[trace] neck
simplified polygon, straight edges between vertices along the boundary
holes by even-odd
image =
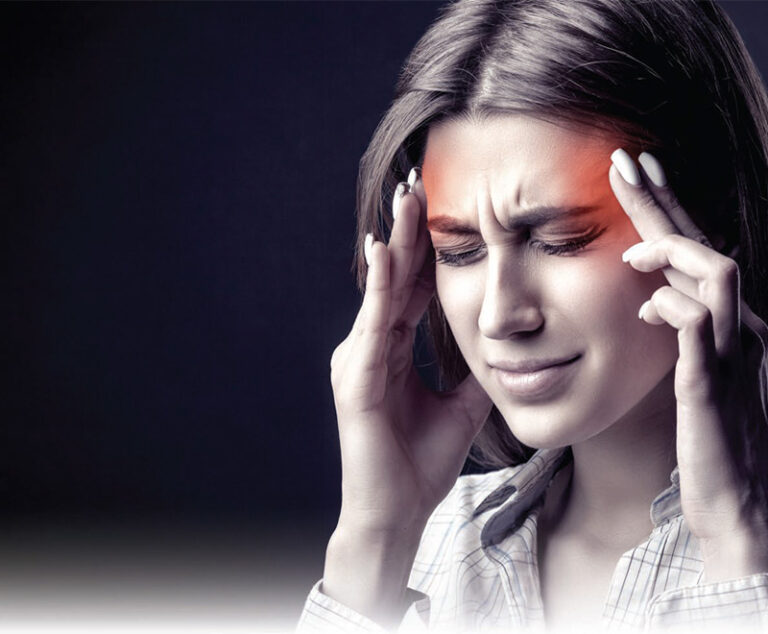
[[[650,506],[654,498],[670,484],[669,476],[676,463],[675,442],[676,418],[676,402],[674,394],[674,368],[641,402],[621,419],[599,434],[585,441],[572,445],[573,465],[567,470],[563,469],[560,485],[553,489],[553,508],[557,509],[554,524],[567,534],[580,535],[599,548],[614,547],[623,550],[630,543],[636,543],[647,536],[653,527],[650,517]]]

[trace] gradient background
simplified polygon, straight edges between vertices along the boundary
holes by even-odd
[[[329,370],[331,351],[346,336],[359,304],[351,271],[357,163],[389,102],[401,63],[442,5],[432,2],[274,2],[249,4],[0,5],[0,88],[2,291],[0,322],[4,368],[0,411],[0,624],[182,624],[224,629],[291,629],[310,586],[321,576],[325,544],[335,524],[340,498],[340,466]],[[768,2],[724,2],[764,76],[768,77]]]

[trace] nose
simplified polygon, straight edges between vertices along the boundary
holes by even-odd
[[[482,304],[478,320],[478,326],[481,334],[490,339],[506,339],[516,336],[523,336],[532,334],[540,329],[544,321],[534,287],[535,272],[518,260],[506,262],[503,255],[488,253],[485,286]]]

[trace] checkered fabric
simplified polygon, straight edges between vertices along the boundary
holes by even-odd
[[[433,513],[423,533],[407,587],[412,601],[398,631],[499,632],[545,630],[537,557],[537,521],[547,487],[557,471],[571,460],[570,451],[541,449],[525,464],[483,474],[460,476],[454,487]],[[649,511],[654,527],[646,540],[621,556],[612,575],[602,615],[602,624],[611,631],[666,631],[673,629],[699,632],[710,629],[733,632],[741,627],[768,632],[768,572],[720,582],[702,583],[703,563],[698,544],[686,526],[680,507],[678,468],[670,476],[671,485],[656,496]],[[322,579],[311,589],[296,631],[302,634],[318,631],[385,632],[384,628],[322,593]]]

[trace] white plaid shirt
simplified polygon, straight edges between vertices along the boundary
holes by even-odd
[[[465,632],[545,629],[537,559],[537,522],[544,493],[556,472],[570,460],[570,451],[539,449],[527,463],[483,474],[460,476],[450,492],[432,514],[423,533],[408,583],[410,604],[400,627],[401,632],[432,630]],[[703,563],[698,544],[686,526],[680,507],[678,468],[670,476],[671,485],[654,498],[650,511],[654,528],[646,540],[621,556],[613,573],[602,614],[602,623],[607,629],[628,631],[678,628],[701,631],[702,626],[733,631],[733,626],[749,626],[768,633],[768,572],[730,580],[702,584]],[[385,632],[379,625],[322,593],[320,579],[310,591],[296,631],[301,632],[324,631]]]

